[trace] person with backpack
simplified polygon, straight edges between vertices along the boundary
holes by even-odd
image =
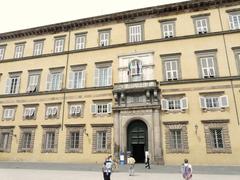
[[[112,169],[112,165],[113,163],[111,158],[113,157],[110,155],[109,155],[104,162],[103,165],[102,169],[104,180],[110,180]]]
[[[184,159],[184,163],[182,165],[182,175],[184,179],[185,180],[191,180],[192,178],[192,167],[190,163],[189,163],[187,159]]]

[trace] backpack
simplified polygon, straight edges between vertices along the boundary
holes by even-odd
[[[192,176],[192,170],[189,164],[183,164],[183,168],[182,172],[183,178],[191,178]]]

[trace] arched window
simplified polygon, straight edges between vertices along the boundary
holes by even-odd
[[[129,64],[129,75],[132,81],[137,81],[142,80],[142,62],[140,60],[134,59],[136,60],[132,60]]]

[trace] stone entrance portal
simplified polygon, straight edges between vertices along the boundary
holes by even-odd
[[[146,124],[143,121],[139,120],[135,120],[128,125],[127,132],[127,151],[130,151],[137,163],[144,163],[145,157],[145,151],[148,151],[148,132]]]

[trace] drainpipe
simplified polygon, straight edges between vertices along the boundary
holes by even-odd
[[[63,89],[62,87],[63,91],[63,96],[62,115],[61,130],[63,131],[64,120],[65,110],[66,95],[67,83],[68,75],[67,77],[68,73],[68,69],[69,59],[70,44],[70,40],[71,30],[69,30],[68,36],[67,55],[66,63],[65,74],[65,79],[63,85],[64,83]]]
[[[235,113],[236,111],[237,121],[238,125],[240,125],[239,115],[237,107],[236,96],[234,90],[233,80],[231,79],[230,78],[231,88],[232,92],[235,106]],[[229,76],[232,77],[230,66],[228,53],[227,48],[225,34],[223,34],[223,36],[221,37],[223,37],[225,52],[226,57],[227,61],[227,65],[229,73]],[[223,25],[220,11],[220,7],[218,7],[218,12],[221,25],[221,29],[223,33]]]

